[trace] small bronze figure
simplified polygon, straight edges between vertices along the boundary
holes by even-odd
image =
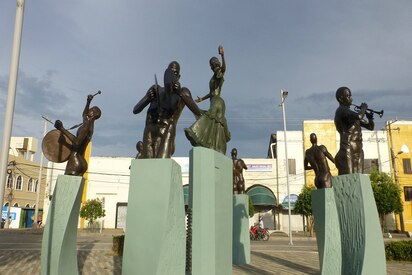
[[[143,142],[142,141],[138,141],[136,144],[136,147],[137,153],[135,157],[135,159],[141,159],[142,157],[143,146]]]
[[[90,104],[94,96],[95,95],[88,95],[86,104],[83,113],[83,122],[79,126],[76,136],[74,135],[64,128],[63,123],[57,119],[54,125],[57,130],[53,130],[48,133],[43,141],[42,147],[46,157],[51,161],[60,162],[68,161],[66,166],[65,175],[81,176],[86,172],[88,165],[84,156],[87,146],[91,140],[93,133],[95,120],[99,119],[101,115],[101,110],[96,106],[90,108]]]
[[[193,112],[196,117],[202,113],[194,101],[188,88],[181,87],[179,82],[180,76],[180,66],[178,62],[174,61],[169,64],[164,74],[164,88],[156,84],[149,88],[145,96],[137,103],[133,109],[133,114],[139,114],[148,104],[149,106],[146,117],[146,123],[143,136],[143,143],[142,158],[171,158],[175,150],[176,125],[183,109],[186,105]]]
[[[245,163],[242,159],[238,159],[237,156],[237,149],[233,148],[231,152],[231,155],[233,163],[233,194],[244,194],[245,192],[245,181],[243,175],[243,169],[247,170],[247,167]]]
[[[352,103],[352,95],[350,89],[346,87],[340,87],[336,92],[336,98],[339,103],[339,106],[336,111],[334,120],[336,128],[340,135],[340,148],[336,156],[335,155],[336,166],[340,175],[355,173],[363,173],[363,169],[364,155],[362,147],[362,137],[361,126],[369,130],[374,130],[373,112],[367,112],[368,106],[365,102],[361,104],[358,112],[352,111],[350,107]]]
[[[210,107],[208,111],[203,113],[191,127],[185,129],[186,136],[193,146],[199,146],[213,149],[226,155],[227,142],[229,142],[231,137],[225,116],[225,103],[221,96],[221,91],[224,80],[224,74],[226,70],[226,66],[223,47],[219,46],[218,51],[222,59],[222,65],[217,57],[212,57],[209,62],[213,75],[209,83],[209,93],[201,98],[197,97],[196,102],[200,102],[210,97]]]
[[[315,174],[315,185],[317,189],[328,188],[332,187],[331,179],[332,177],[328,163],[327,158],[332,162],[335,163],[333,156],[328,152],[327,148],[323,145],[317,145],[317,137],[315,133],[310,133],[310,140],[312,144],[312,147],[306,150],[305,155],[304,164],[305,170],[314,170]]]

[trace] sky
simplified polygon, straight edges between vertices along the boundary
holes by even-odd
[[[194,97],[207,95],[211,72],[208,61],[213,56],[218,56],[218,45],[224,45],[227,68],[222,93],[226,106],[226,116],[232,138],[228,145],[227,156],[235,146],[241,158],[266,158],[270,134],[283,129],[280,90],[287,90],[289,94],[285,102],[287,130],[302,130],[303,120],[333,119],[337,104],[334,93],[341,85],[352,89],[353,102],[359,105],[365,101],[371,109],[385,112],[383,118],[375,117],[376,129],[381,129],[388,119],[412,120],[412,34],[412,0],[388,1],[382,0],[346,1],[326,0],[318,1],[242,0],[210,1],[188,0],[158,1],[134,0],[76,0],[68,1],[26,0],[12,136],[32,136],[42,140],[44,123],[42,115],[53,121],[60,119],[67,128],[80,123],[87,96],[101,90],[102,94],[95,97],[92,104],[100,107],[103,116],[95,123],[92,156],[110,156],[135,157],[135,143],[142,140],[146,110],[137,115],[132,115],[132,109],[154,82],[154,73],[160,81],[167,66],[173,59],[181,64],[181,85],[188,88]],[[16,0],[8,0],[0,3],[0,134],[3,134],[16,8]],[[182,131],[196,120],[186,107],[178,123],[175,157],[188,157],[191,146]],[[198,104],[204,110],[209,109],[209,100]],[[48,123],[48,131],[54,127]]]

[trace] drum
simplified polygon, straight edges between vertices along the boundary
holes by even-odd
[[[67,161],[71,153],[72,149],[72,142],[66,137],[58,130],[54,129],[47,133],[44,137],[42,143],[42,149],[43,153],[48,160],[53,162],[60,163]]]

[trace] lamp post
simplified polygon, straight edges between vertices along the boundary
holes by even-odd
[[[388,131],[390,139],[390,144],[391,148],[390,150],[391,156],[391,160],[394,173],[394,179],[396,184],[398,188],[400,188],[399,184],[399,180],[397,166],[396,160],[397,156],[403,153],[409,153],[409,149],[408,148],[405,144],[403,145],[402,146],[400,151],[395,155],[394,150],[392,134],[391,129],[391,124],[395,122],[397,120],[390,122],[388,120],[387,125]],[[401,232],[405,232],[404,221],[403,216],[403,212],[399,212],[399,219],[401,230]],[[396,226],[398,230],[398,226],[396,224]]]
[[[281,104],[278,106],[282,107],[283,120],[284,136],[285,152],[285,156],[286,162],[285,160],[286,176],[287,189],[288,203],[288,213],[289,235],[289,245],[293,245],[292,237],[291,222],[291,213],[290,194],[289,173],[288,157],[287,148],[287,136],[285,109],[285,105],[284,103],[288,95],[288,91],[282,90],[281,91]]]
[[[12,54],[8,87],[8,93],[7,100],[6,109],[4,117],[4,125],[2,146],[0,158],[0,201],[3,201],[8,158],[10,145],[10,141],[12,126],[14,110],[16,89],[20,54],[21,39],[23,23],[24,8],[25,0],[17,0],[16,14],[15,23],[13,42]]]

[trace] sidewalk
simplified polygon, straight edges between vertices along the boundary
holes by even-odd
[[[289,238],[285,235],[280,236],[276,234],[271,237],[269,241],[252,241],[251,246],[251,264],[243,266],[233,266],[233,275],[254,274],[258,275],[277,274],[319,274],[319,263],[317,250],[316,239],[297,234],[293,235],[293,246],[289,246]],[[40,261],[41,233],[32,231],[21,233],[0,231],[1,236],[0,245],[0,274],[8,275],[23,274],[40,274]],[[107,231],[103,230],[102,234],[80,231],[78,235],[78,254],[79,274],[87,275],[96,274],[121,274],[122,258],[117,256],[113,256],[109,242],[112,235],[118,235],[119,231]],[[387,262],[387,274],[392,275],[398,275],[411,274],[412,266],[412,262]],[[18,239],[21,245],[27,244],[27,248],[5,250],[4,239],[10,239],[14,235]],[[83,241],[88,243],[88,246],[84,245]],[[35,236],[28,236],[34,232]],[[23,239],[26,234],[27,240]],[[36,237],[34,241],[29,241]]]

